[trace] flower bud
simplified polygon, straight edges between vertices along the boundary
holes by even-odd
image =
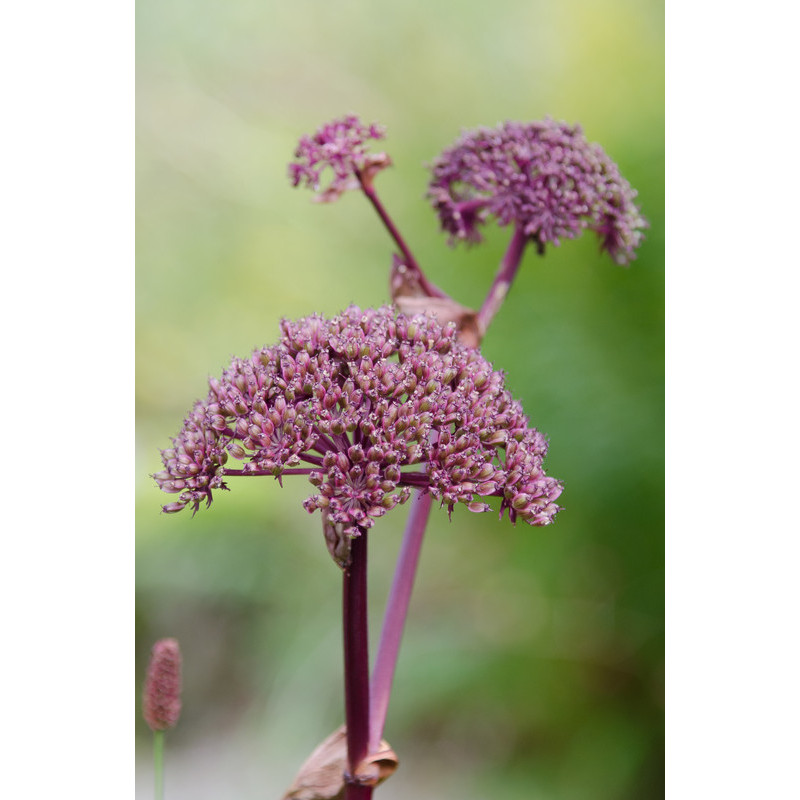
[[[457,370],[453,367],[448,367],[443,373],[441,378],[441,382],[446,385],[451,383],[455,378],[457,374]]]
[[[348,456],[350,461],[354,464],[358,464],[364,460],[365,456],[363,449],[358,445],[353,445],[348,450]]]
[[[531,503],[531,499],[530,495],[521,493],[513,496],[511,501],[511,505],[515,510],[520,511],[524,510]]]
[[[384,475],[386,480],[390,481],[394,484],[398,483],[401,477],[401,470],[395,465],[388,465],[384,471]]]
[[[496,471],[495,467],[491,463],[486,463],[472,476],[476,479],[480,481],[485,480],[494,474]]]
[[[244,448],[238,443],[235,442],[230,445],[228,449],[233,457],[240,460],[244,458],[246,454]]]
[[[292,381],[296,373],[296,366],[294,361],[288,357],[281,358],[281,374],[283,378],[287,383]]]
[[[308,475],[308,479],[311,484],[317,487],[321,486],[324,480],[324,477],[322,473],[318,471],[313,471]]]

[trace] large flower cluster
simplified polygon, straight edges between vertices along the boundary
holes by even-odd
[[[596,231],[602,246],[617,263],[623,264],[633,259],[647,224],[634,204],[635,192],[600,146],[587,141],[580,127],[547,119],[529,123],[507,122],[494,129],[482,128],[466,132],[434,161],[428,195],[452,244],[460,240],[476,243],[482,239],[478,229],[492,214],[500,225],[515,223],[542,248],[547,242],[557,245],[562,237],[573,238],[586,228]]]
[[[337,199],[343,191],[358,188],[359,184],[356,175],[360,174],[363,180],[371,180],[374,173],[390,164],[389,158],[385,153],[373,154],[368,153],[369,140],[379,140],[385,137],[385,130],[377,124],[364,125],[357,116],[350,115],[323,125],[311,136],[305,135],[300,139],[294,154],[297,160],[289,165],[289,175],[294,187],[302,183],[314,190],[321,201],[331,201]],[[330,186],[320,191],[320,176],[329,167],[334,173]]]
[[[305,474],[317,491],[304,502],[308,511],[322,510],[327,524],[352,537],[373,525],[373,521],[407,498],[411,489],[427,490],[451,511],[457,503],[465,503],[473,511],[489,511],[489,505],[476,498],[499,497],[513,522],[519,517],[531,525],[547,525],[559,509],[555,502],[563,489],[558,481],[545,475],[542,464],[547,448],[545,438],[529,425],[521,407],[503,386],[503,377],[476,351],[458,343],[452,323],[443,327],[430,315],[405,316],[388,307],[364,311],[352,306],[331,320],[318,315],[281,323],[282,337],[277,345],[256,350],[248,359],[235,359],[219,380],[211,378],[208,398],[196,404],[170,448],[162,452],[164,470],[154,476],[161,489],[180,496],[163,509],[169,513],[211,502],[213,489],[225,489],[226,476]],[[229,456],[242,462],[241,469],[229,468]]]

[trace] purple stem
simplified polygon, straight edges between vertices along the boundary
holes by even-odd
[[[428,280],[380,200],[373,186],[364,180],[360,171],[354,170],[364,193],[375,209],[387,230],[398,246],[403,256],[405,266],[416,274],[421,287],[427,292],[428,296],[443,298],[447,296],[442,290]]]
[[[401,474],[399,482],[400,485],[420,488],[429,486],[430,480],[428,474],[422,471],[400,473]]]
[[[521,227],[517,226],[492,284],[477,317],[478,326],[482,337],[489,324],[501,306],[513,281],[520,264],[525,247],[529,239]]]
[[[324,434],[315,426],[313,430],[314,433],[317,437],[317,441],[313,448],[311,448],[324,455],[327,452],[331,451],[338,452],[341,448],[336,445],[330,438]],[[322,443],[326,449],[321,448],[319,443]]]
[[[416,494],[413,500],[403,539],[387,604],[370,689],[370,732],[369,751],[374,752],[378,749],[383,733],[395,669],[424,534],[432,503],[431,493],[421,491]]]
[[[351,565],[343,572],[343,613],[345,712],[347,739],[348,767],[345,782],[345,800],[370,800],[372,796],[372,787],[360,785],[350,780],[356,775],[357,767],[367,757],[369,738],[369,673],[367,595],[367,531],[362,530],[360,535],[352,540],[351,551]]]
[[[414,496],[385,612],[370,690],[369,752],[378,750],[383,733],[395,669],[423,539],[432,504],[432,496],[427,492],[420,491]],[[478,316],[481,337],[501,306],[515,277],[529,237],[517,226]],[[417,472],[402,475],[401,483],[412,485],[421,479]],[[412,256],[411,267],[416,266]],[[370,194],[364,186],[365,193]]]
[[[228,468],[224,468],[221,473],[226,476],[275,476],[274,472],[267,470],[255,470],[247,471]],[[278,475],[307,475],[317,470],[310,468],[290,468],[282,470]]]

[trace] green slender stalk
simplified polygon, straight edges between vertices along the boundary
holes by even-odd
[[[163,800],[163,794],[164,780],[163,776],[164,756],[164,730],[156,730],[154,733],[154,764],[155,790],[154,794],[155,800]]]

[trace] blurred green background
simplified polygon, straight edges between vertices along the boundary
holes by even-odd
[[[158,637],[177,636],[184,653],[184,711],[178,727],[167,735],[167,798],[279,798],[310,750],[342,720],[340,577],[323,544],[319,519],[300,507],[311,488],[303,479],[231,481],[232,490],[196,516],[159,514],[163,496],[148,477],[187,411],[232,357],[276,340],[278,319],[387,302],[391,243],[364,198],[354,193],[329,206],[312,204],[310,192],[291,189],[285,174],[297,137],[348,111],[388,126],[385,147],[396,165],[378,178],[379,192],[430,277],[466,305],[479,306],[510,235],[498,228],[477,249],[449,249],[424,195],[428,162],[466,127],[550,116],[582,124],[589,140],[600,142],[634,186],[651,228],[633,266],[619,269],[589,236],[551,249],[543,260],[528,252],[514,288],[484,341],[484,354],[507,373],[507,383],[535,425],[550,438],[549,473],[564,480],[563,511],[551,528],[514,527],[492,515],[435,512],[428,529],[385,732],[401,759],[401,769],[375,796],[451,800],[629,800],[663,796],[663,268],[664,192],[663,3],[499,0],[490,3],[232,0],[226,3],[141,0],[137,5],[137,563],[136,632],[137,798],[151,797],[149,731],[139,717],[139,700],[149,648]],[[380,520],[371,537],[370,587],[373,649],[408,505]]]

